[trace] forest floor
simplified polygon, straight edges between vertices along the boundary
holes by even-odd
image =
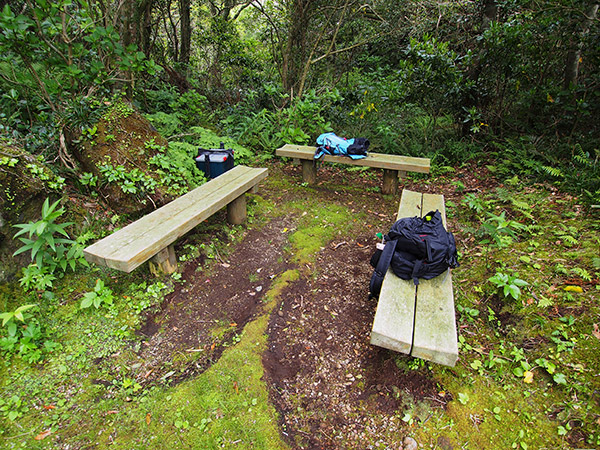
[[[422,449],[593,448],[600,444],[599,366],[598,361],[600,309],[597,300],[599,280],[592,258],[597,255],[598,238],[583,232],[595,223],[571,197],[548,186],[524,186],[516,179],[503,184],[490,168],[472,163],[435,177],[408,177],[400,187],[445,195],[449,228],[456,236],[462,261],[454,276],[460,355],[456,368],[444,367],[369,345],[369,336],[377,301],[367,298],[372,269],[368,261],[375,249],[377,231],[385,234],[395,219],[399,197],[380,194],[381,173],[322,166],[317,187],[301,185],[300,169],[290,163],[269,163],[270,175],[249,203],[249,223],[242,227],[223,227],[224,213],[219,213],[177,243],[181,273],[165,281],[171,292],[133,319],[136,300],[121,301],[124,309],[80,315],[68,300],[60,305],[54,329],[70,329],[63,339],[61,356],[33,369],[14,361],[3,366],[3,394],[28,398],[31,406],[22,408],[17,422],[4,421],[1,448],[116,448],[393,449],[412,448],[408,436]],[[150,292],[151,278],[145,269],[133,276],[100,269],[100,276],[109,279],[111,288],[125,299]],[[517,275],[530,281],[518,302],[501,297],[487,279],[499,271]],[[497,218],[508,212],[489,239],[477,233],[486,209]],[[517,226],[511,230],[511,219],[545,225],[519,239]],[[496,237],[499,248],[490,251]]]

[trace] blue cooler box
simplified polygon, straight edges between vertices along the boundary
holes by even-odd
[[[198,155],[194,159],[199,170],[202,170],[207,178],[214,178],[233,168],[234,164],[233,149],[224,149],[223,143],[221,143],[221,149],[206,149],[198,148]]]

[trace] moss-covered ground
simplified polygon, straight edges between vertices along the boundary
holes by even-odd
[[[296,228],[288,231],[292,268],[275,278],[257,315],[233,339],[223,343],[223,353],[206,371],[182,381],[171,382],[192,356],[176,357],[157,382],[147,383],[131,375],[139,362],[136,356],[143,341],[138,332],[146,314],[157,309],[180,280],[178,275],[156,279],[144,267],[130,275],[84,267],[57,280],[47,293],[25,292],[17,281],[0,286],[0,311],[13,311],[21,304],[39,304],[31,318],[41,327],[34,341],[42,356],[34,359],[27,347],[8,346],[6,327],[0,331],[4,349],[0,365],[0,448],[53,449],[115,448],[128,449],[215,449],[220,448],[289,449],[279,426],[280,417],[270,400],[261,360],[267,341],[267,324],[285,285],[313,275],[308,268],[321,248],[362,226],[375,232],[394,215],[397,199],[383,198],[384,219],[366,213],[367,204],[353,205],[358,187],[332,184],[319,189],[307,188],[276,168],[265,183],[270,196],[258,196],[250,204],[248,227],[257,227],[277,215],[297,216]],[[424,374],[440,386],[433,399],[418,402],[408,398],[397,413],[405,434],[413,437],[425,448],[505,449],[576,448],[600,448],[600,227],[597,213],[550,186],[529,184],[516,178],[487,184],[467,167],[443,175],[406,181],[415,191],[424,186],[446,194],[449,225],[459,243],[461,267],[455,270],[454,281],[460,360],[454,368],[398,357],[398,367]],[[201,226],[220,230],[222,238],[211,244],[191,243],[184,249],[206,255],[204,270],[216,270],[219,260],[213,255],[227,252],[246,228],[224,228],[216,219]],[[100,278],[113,295],[113,305],[82,310],[79,306],[84,293],[92,291]],[[374,435],[372,448],[387,448]],[[215,336],[231,336],[221,330],[215,324]]]

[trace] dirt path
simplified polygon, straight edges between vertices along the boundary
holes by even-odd
[[[399,449],[405,434],[401,413],[404,407],[424,400],[430,407],[443,407],[448,399],[441,400],[438,395],[440,389],[424,370],[411,370],[406,367],[410,358],[369,345],[369,334],[376,306],[375,301],[368,298],[368,285],[372,271],[369,260],[375,246],[374,231],[366,228],[361,234],[339,236],[320,251],[311,267],[296,267],[303,275],[284,290],[279,307],[272,313],[268,333],[268,349],[263,358],[265,375],[273,403],[279,411],[282,434],[293,449],[363,449],[377,441]],[[218,359],[225,347],[261,309],[263,298],[274,278],[292,266],[287,257],[288,234],[281,231],[296,229],[298,217],[275,217],[259,228],[251,228],[228,256],[214,264],[212,273],[196,272],[201,260],[188,262],[183,273],[184,284],[178,285],[160,311],[148,319],[141,332],[148,337],[139,353],[145,365],[141,370],[148,382],[158,381],[158,375],[178,357],[184,361],[169,381],[176,382],[203,371]],[[377,227],[391,226],[395,208],[379,194],[370,191],[382,181],[375,177],[349,181],[362,184],[362,190],[348,194],[330,187],[347,182],[348,173],[335,169],[320,170],[320,176],[329,186],[311,194],[320,196],[320,202],[340,202],[346,196],[351,204],[377,218]],[[284,190],[269,185],[263,194],[276,204],[298,199]],[[297,168],[282,166],[287,176],[298,177]]]
[[[164,374],[163,367],[171,365],[177,353],[187,366],[179,368],[177,376],[170,381],[181,380],[203,371],[219,358],[227,343],[231,341],[255,315],[260,307],[273,279],[287,268],[287,262],[280,257],[284,254],[283,248],[288,244],[286,235],[280,232],[285,228],[292,228],[293,219],[279,217],[260,228],[250,230],[227,258],[216,263],[212,273],[196,270],[202,264],[203,256],[186,263],[182,278],[186,282],[178,285],[159,311],[148,318],[140,333],[147,337],[139,354],[145,363],[141,371],[148,382],[156,381],[154,374]],[[184,362],[193,354],[192,363]]]

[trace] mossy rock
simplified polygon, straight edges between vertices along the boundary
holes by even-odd
[[[79,139],[79,145],[74,145],[71,150],[81,166],[82,171],[91,173],[99,178],[99,194],[116,213],[135,216],[143,214],[167,202],[172,199],[160,185],[148,191],[140,190],[134,193],[126,192],[118,182],[110,182],[101,170],[103,166],[124,167],[125,174],[140,171],[157,181],[158,177],[149,170],[148,161],[162,149],[168,146],[168,142],[156,130],[149,121],[132,106],[121,101],[111,106],[101,119],[94,127],[84,130]]]

